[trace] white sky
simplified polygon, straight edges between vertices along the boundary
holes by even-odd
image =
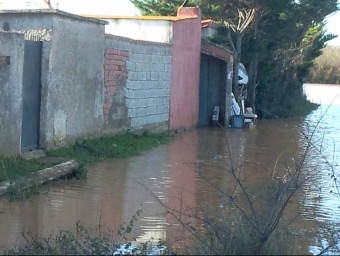
[[[138,9],[134,7],[134,5],[128,0],[51,0],[52,7],[56,8],[57,3],[59,5],[59,9],[65,11],[77,14],[84,14],[105,15],[111,15],[128,16],[141,15]]]
[[[68,12],[76,14],[108,15],[127,16],[141,15],[138,9],[134,7],[132,3],[128,0],[51,0],[52,5],[55,9],[58,3],[59,9]],[[336,13],[331,15],[327,18],[327,27],[328,32],[338,35],[338,38],[332,40],[328,42],[329,45],[340,46],[340,10]],[[14,3],[33,2],[39,4],[44,0],[0,0],[0,10],[2,5],[8,4],[13,5]],[[338,1],[340,5],[340,0]]]
[[[338,37],[332,40],[327,43],[329,45],[336,46],[340,46],[340,11],[339,11],[334,14],[329,15],[326,20],[327,23],[326,28],[328,31],[329,32],[333,34],[338,35]]]

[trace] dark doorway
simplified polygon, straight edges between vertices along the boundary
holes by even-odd
[[[42,49],[42,42],[32,41],[25,41],[24,63],[23,78],[23,114],[22,127],[21,150],[24,151],[34,150],[39,148],[39,144],[40,116],[41,94],[41,71]]]
[[[226,65],[224,61],[202,54],[201,56],[200,79],[199,102],[199,126],[209,126],[212,122],[212,117],[214,110],[215,106],[220,106],[219,121],[222,125],[225,116],[226,82]]]

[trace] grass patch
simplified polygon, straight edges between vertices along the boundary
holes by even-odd
[[[36,171],[49,167],[48,164],[40,163],[42,162],[37,161],[37,159],[26,160],[20,157],[15,157],[13,158],[4,158],[0,159],[0,182],[8,180],[12,180]]]
[[[78,142],[72,147],[65,148],[48,151],[46,157],[35,159],[26,160],[20,157],[6,158],[0,158],[0,182],[8,180],[12,180],[40,170],[46,168],[53,166],[72,159],[76,160],[82,168],[77,174],[76,177],[85,175],[84,166],[86,163],[115,158],[124,158],[141,154],[143,152],[161,144],[168,143],[170,138],[169,134],[151,134],[144,132],[146,133],[140,134],[127,133],[121,135],[102,137],[93,139],[89,139]]]
[[[47,155],[51,157],[65,157],[76,160],[81,165],[86,163],[115,158],[124,158],[138,155],[145,151],[161,144],[169,143],[170,136],[166,134],[151,134],[147,133],[139,134],[134,134],[127,132],[129,133],[109,137],[109,136],[85,140],[81,142],[77,142],[74,146],[67,148],[59,149],[47,152]]]

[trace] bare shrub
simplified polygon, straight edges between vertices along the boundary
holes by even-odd
[[[289,207],[297,193],[303,188],[307,181],[311,182],[317,178],[318,162],[310,163],[311,156],[317,154],[327,160],[322,154],[322,147],[317,144],[322,142],[313,140],[315,133],[323,117],[322,115],[313,127],[305,125],[300,130],[304,140],[300,153],[288,159],[278,159],[272,174],[272,178],[262,187],[254,189],[249,187],[239,166],[234,166],[231,149],[228,145],[229,164],[225,171],[230,178],[228,188],[219,189],[211,180],[205,179],[217,193],[219,197],[220,206],[216,209],[201,208],[197,210],[187,211],[170,207],[153,194],[154,198],[166,209],[166,213],[171,215],[192,237],[191,242],[183,242],[181,247],[177,248],[179,254],[222,255],[271,255],[294,254],[295,235],[289,225],[296,220],[301,212],[299,211],[294,214],[288,211]],[[340,236],[333,236],[333,240],[324,249],[326,253],[338,243]],[[327,161],[328,168],[334,168],[331,162]],[[228,144],[228,138],[226,133],[225,140]],[[333,235],[338,233],[333,230]],[[333,178],[337,185],[337,179]],[[337,173],[332,176],[337,177]]]

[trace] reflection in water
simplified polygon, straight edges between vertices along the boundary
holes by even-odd
[[[54,183],[49,192],[34,197],[24,202],[8,202],[0,199],[0,247],[10,247],[23,242],[21,232],[25,230],[46,237],[60,229],[73,229],[77,221],[88,226],[102,226],[116,231],[123,222],[128,222],[138,210],[142,210],[142,214],[131,236],[136,237],[138,242],[161,239],[170,242],[175,242],[188,235],[178,223],[180,221],[167,213],[154,196],[170,208],[179,212],[191,214],[197,210],[218,211],[222,203],[216,191],[230,188],[233,184],[228,171],[235,169],[241,170],[242,179],[251,191],[256,191],[265,186],[273,177],[282,175],[281,170],[294,165],[303,152],[305,141],[299,130],[307,132],[308,128],[304,121],[310,126],[316,125],[327,106],[324,105],[305,119],[259,120],[256,129],[223,129],[215,127],[194,130],[178,134],[169,145],[162,145],[137,157],[100,162],[89,166],[88,179],[79,181],[75,180]],[[297,236],[295,253],[316,253],[321,246],[314,237],[326,237],[328,231],[320,228],[323,223],[339,224],[339,213],[340,201],[335,189],[331,175],[333,171],[339,172],[339,149],[340,137],[338,131],[340,124],[340,106],[334,105],[328,109],[314,134],[313,140],[318,145],[322,142],[322,151],[327,159],[336,168],[330,169],[324,158],[317,151],[308,158],[306,169],[314,173],[316,178],[307,182],[301,193],[294,197],[286,212],[289,221],[293,221],[292,230]],[[183,214],[181,221],[194,221]]]
[[[310,189],[306,195],[305,210],[304,214],[305,218],[312,218],[323,221],[328,221],[334,224],[340,222],[339,213],[340,203],[338,191],[335,186],[334,180],[331,176],[339,177],[340,151],[340,138],[339,134],[340,120],[339,114],[340,110],[340,86],[322,85],[310,85],[309,88],[311,99],[317,102],[317,91],[322,92],[329,96],[321,100],[322,105],[305,119],[308,124],[317,124],[319,121],[318,128],[314,133],[313,141],[320,146],[319,150],[315,152],[315,154],[310,157],[309,161],[314,163],[318,162],[318,168],[315,170],[317,178],[313,184],[308,184]],[[314,206],[318,204],[318,208]],[[309,214],[313,211],[313,215]],[[319,156],[321,152],[323,155]]]
[[[340,217],[339,213],[340,207],[339,193],[334,178],[338,178],[340,174],[339,166],[340,160],[340,137],[339,133],[340,121],[340,85],[305,85],[306,96],[313,102],[321,104],[319,108],[308,116],[307,115],[305,130],[308,128],[307,124],[313,126],[318,125],[318,129],[315,130],[313,137],[313,142],[320,147],[310,155],[308,161],[313,164],[318,163],[317,167],[313,170],[316,177],[313,181],[308,182],[304,188],[305,192],[305,197],[304,206],[302,214],[304,219],[321,223],[326,223],[329,225],[317,231],[319,234],[319,239],[314,238],[313,242],[310,247],[310,252],[316,254],[320,252],[320,247],[324,247],[328,246],[329,236],[333,232],[339,234],[338,228],[340,223]]]

